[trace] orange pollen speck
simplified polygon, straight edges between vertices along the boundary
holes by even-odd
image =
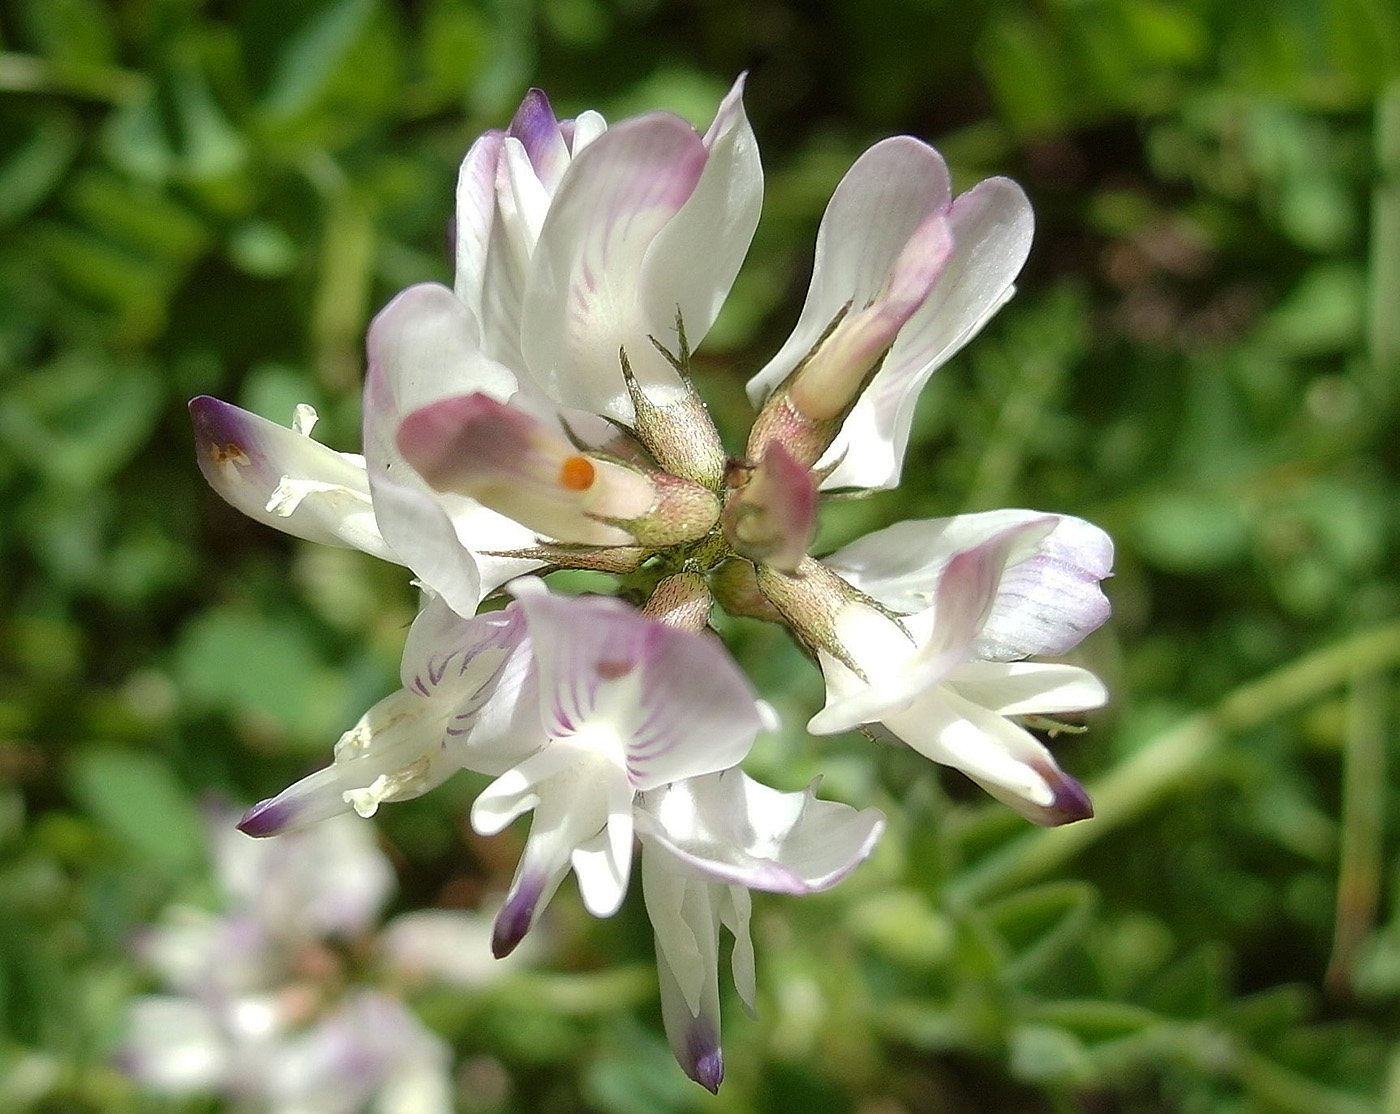
[[[571,491],[583,491],[592,486],[595,478],[595,468],[589,460],[582,456],[573,456],[566,459],[561,466],[558,478],[559,485]]]

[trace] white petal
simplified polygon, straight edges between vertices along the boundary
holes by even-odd
[[[762,891],[800,893],[822,890],[834,885],[870,854],[884,826],[884,818],[876,809],[856,810],[845,804],[816,800],[815,784],[804,791],[784,793],[758,783],[737,768],[676,783],[647,794],[637,817],[638,832],[644,839],[657,842],[697,875]]]
[[[836,617],[837,634],[845,649],[869,681],[859,689],[850,683],[849,671],[822,651],[821,664],[828,677],[828,704],[808,725],[815,733],[831,733],[889,717],[904,710],[920,694],[941,683],[954,668],[968,659],[975,639],[992,608],[1007,561],[1018,552],[1036,546],[1054,527],[1053,517],[1032,520],[1001,530],[979,545],[959,553],[948,561],[939,578],[934,605],[901,621],[918,648],[910,657],[901,628],[866,604],[852,603]]]
[[[135,998],[128,1010],[126,1038],[118,1053],[121,1064],[141,1085],[164,1094],[190,1094],[213,1091],[228,1083],[233,1050],[215,1017],[201,1003],[183,997],[147,995]]]
[[[1019,662],[1008,663],[970,662],[959,667],[948,679],[947,684],[961,696],[1000,715],[1053,715],[1099,708],[1108,702],[1108,693],[1100,680],[1087,670],[1064,664]]]
[[[977,334],[1012,294],[1012,285],[1029,252],[1034,227],[1030,205],[1020,187],[1005,178],[986,179],[955,200],[949,214],[954,236],[954,250],[927,300],[902,329],[889,354],[821,463],[840,462],[824,483],[824,487],[886,488],[898,484],[918,394],[934,371]]]
[[[496,182],[504,135],[500,130],[487,131],[474,142],[461,164],[456,187],[456,216],[454,230],[455,277],[453,290],[477,319],[481,320],[483,291],[488,285],[487,276],[492,264],[492,253],[500,248],[492,245],[493,229],[497,221]]]
[[[542,715],[552,736],[565,737],[605,724],[622,749],[618,755],[634,788],[643,789],[734,765],[745,756],[764,720],[750,683],[717,641],[709,635],[676,629],[648,618],[616,599],[555,596],[533,592],[520,597],[535,646],[540,677]]]
[[[363,459],[328,448],[299,431],[280,426],[240,408],[203,395],[190,402],[200,469],[214,490],[244,514],[294,536],[331,545],[354,548],[395,563],[401,563],[382,538],[371,503],[369,485]]]
[[[1098,584],[1111,573],[1113,542],[1102,530],[1074,516],[1056,516],[1054,530],[1034,545],[1023,545],[1009,555],[993,607],[977,639],[973,656],[989,660],[1011,660],[1037,654],[1063,654],[1108,617],[1110,607]],[[864,536],[824,561],[850,583],[897,612],[914,612],[930,606],[940,575],[953,555],[981,544],[1002,530],[1051,517],[1032,510],[1001,510],[953,517],[905,521]]]
[[[485,594],[509,576],[539,565],[515,559],[476,558],[477,551],[521,549],[535,544],[533,532],[463,496],[433,491],[404,461],[395,441],[399,426],[407,413],[443,398],[478,391],[504,401],[515,390],[515,379],[508,371],[480,353],[477,324],[465,306],[444,287],[424,283],[403,292],[386,306],[371,325],[368,341],[369,366],[365,394],[364,438],[371,488],[381,528],[417,576],[462,614],[472,614]]]
[[[881,289],[909,238],[930,214],[949,203],[951,195],[946,165],[936,150],[910,137],[896,137],[879,142],[861,155],[836,187],[819,229],[808,295],[796,327],[780,351],[748,384],[749,397],[756,406],[792,371],[847,302],[860,309]]]
[[[557,403],[625,419],[631,415],[619,364],[619,347],[626,347],[640,382],[678,384],[678,378],[645,338],[652,324],[642,319],[638,298],[642,262],[655,236],[689,198],[704,168],[706,152],[700,137],[680,118],[657,114],[630,119],[608,130],[577,156],[552,203],[534,256],[524,302],[523,354],[532,376]]]
[[[1030,734],[1012,722],[943,688],[932,691],[908,710],[885,720],[884,725],[911,747],[932,760],[961,770],[999,799],[1011,805],[1034,822],[1050,825],[1086,818],[1093,811],[1080,785],[1061,771],[1046,748]]]
[[[744,79],[741,75],[724,99],[703,142],[708,154],[703,170],[689,198],[647,249],[639,285],[641,326],[666,344],[672,336],[675,316],[679,308],[691,348],[697,347],[715,320],[746,254],[759,218],[762,203],[763,179],[757,144],[742,103]]]

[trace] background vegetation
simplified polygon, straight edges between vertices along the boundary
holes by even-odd
[[[729,1077],[717,1100],[680,1077],[659,1034],[648,927],[638,899],[605,924],[583,916],[569,885],[555,902],[551,955],[524,985],[416,1003],[462,1057],[462,1111],[1024,1112],[1028,1114],[1356,1114],[1400,1111],[1400,952],[1392,748],[1400,657],[1400,12],[1387,0],[751,0],[7,0],[0,18],[0,1109],[49,1113],[221,1109],[142,1096],[111,1064],[128,996],[151,985],[128,951],[133,933],[174,899],[214,902],[196,806],[207,795],[252,802],[327,759],[333,739],[391,687],[414,599],[399,569],[297,543],[243,519],[207,490],[193,463],[185,400],[210,392],[285,422],[297,401],[314,402],[330,444],[356,449],[362,334],[369,315],[404,284],[449,275],[443,244],[456,163],[476,133],[504,123],[528,84],[544,86],[561,115],[671,107],[703,126],[736,71],[750,70],[748,103],[769,173],[764,222],[726,313],[702,349],[705,389],[720,420],[744,429],[741,384],[786,335],[804,293],[815,223],[842,170],[875,138],[906,131],[938,143],[962,188],[993,172],[1021,180],[1039,214],[1037,244],[1017,298],[926,392],[905,488],[829,514],[829,545],[897,518],[1014,505],[1082,514],[1119,542],[1113,621],[1079,655],[1110,680],[1115,704],[1057,750],[1096,794],[1098,820],[1043,833],[905,752],[801,735],[820,685],[776,630],[735,624],[733,642],[794,729],[755,752],[752,773],[788,789],[825,770],[828,794],[887,810],[892,827],[875,859],[829,896],[758,901],[760,1017],[725,1011]],[[478,841],[463,820],[474,785],[464,778],[377,821],[401,874],[397,907],[472,907],[508,881],[520,834]]]

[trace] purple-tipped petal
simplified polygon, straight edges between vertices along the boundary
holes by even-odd
[[[363,460],[337,452],[313,440],[307,433],[281,426],[231,404],[203,395],[188,404],[195,433],[198,467],[219,495],[245,515],[297,537],[335,546],[356,548],[397,564],[398,560],[383,540],[373,509]]]
[[[553,193],[569,164],[571,157],[558,121],[544,92],[537,88],[531,88],[521,102],[507,132],[507,136],[520,141],[537,176],[548,192]]]
[[[237,829],[250,836],[259,838],[273,836],[296,827],[296,818],[297,810],[292,802],[283,801],[279,798],[267,798],[248,809],[236,825]]]
[[[702,1019],[695,1019],[689,1027],[685,1037],[685,1056],[678,1061],[686,1075],[712,1093],[717,1094],[723,1080],[724,1072],[723,1056],[718,1033]]]
[[[524,879],[514,888],[499,912],[493,926],[491,945],[492,953],[498,960],[511,954],[525,937],[531,928],[536,909],[542,895],[543,885],[539,879]]]
[[[1042,774],[1051,785],[1054,793],[1052,802],[1045,811],[1042,818],[1033,818],[1035,822],[1044,826],[1057,826],[1091,818],[1095,815],[1092,801],[1081,783],[1058,769],[1042,769]]]

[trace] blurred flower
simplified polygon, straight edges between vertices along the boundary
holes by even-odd
[[[451,1114],[451,1050],[390,991],[351,981],[348,946],[368,947],[394,879],[370,826],[343,816],[274,842],[259,842],[233,829],[231,815],[220,808],[210,818],[214,873],[225,906],[219,913],[177,905],[137,940],[136,952],[163,984],[163,992],[139,996],[131,1003],[117,1063],[143,1088],[168,1095],[219,1094],[266,1114],[353,1114],[362,1110],[408,1114]],[[502,969],[466,981],[452,955],[487,932],[487,921],[473,914],[437,910],[432,947],[425,946],[414,923],[390,923],[378,950],[388,971],[467,985],[483,983]]]

